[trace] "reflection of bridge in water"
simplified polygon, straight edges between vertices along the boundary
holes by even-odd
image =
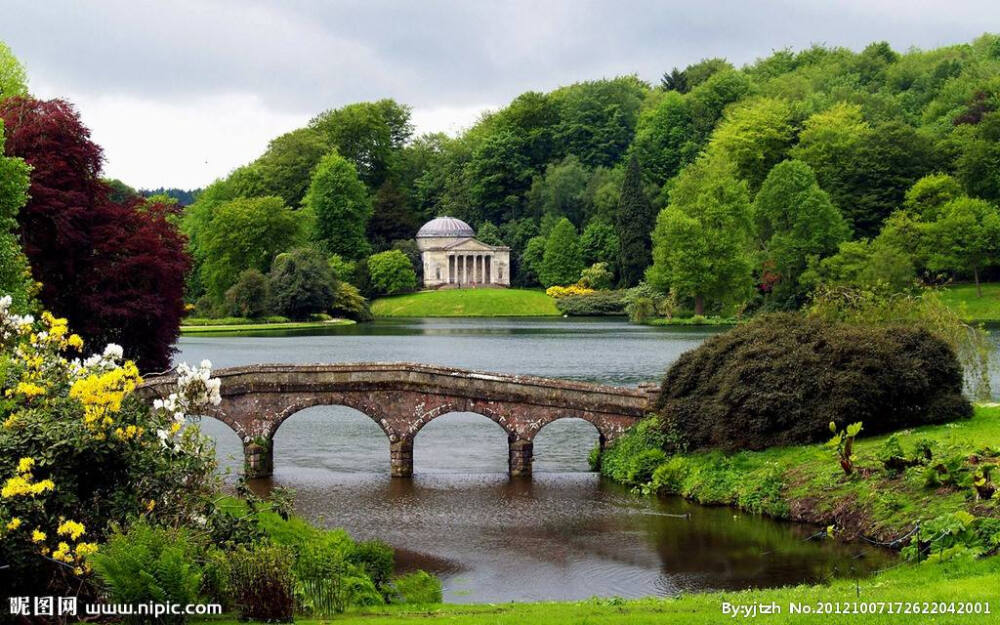
[[[601,448],[645,415],[657,398],[658,384],[643,384],[638,387],[619,387],[536,377],[482,372],[410,363],[352,363],[344,364],[286,365],[257,365],[220,369],[213,374],[221,380],[222,403],[204,413],[222,421],[235,431],[243,441],[246,477],[267,477],[273,472],[273,435],[288,417],[307,407],[322,405],[348,406],[370,416],[389,437],[392,476],[409,478],[413,470],[413,441],[420,429],[435,417],[454,412],[481,413],[501,426],[508,434],[510,475],[527,476],[531,474],[533,439],[541,428],[561,418],[578,418],[590,422],[598,431]],[[147,399],[167,395],[174,387],[173,375],[149,377],[139,392]]]

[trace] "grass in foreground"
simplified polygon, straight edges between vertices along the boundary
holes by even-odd
[[[182,335],[222,333],[233,333],[262,330],[293,330],[317,328],[324,328],[333,326],[354,325],[356,321],[344,319],[334,319],[336,320],[293,322],[269,323],[247,323],[195,325],[182,325],[180,329]]]
[[[557,316],[561,314],[555,305],[555,300],[541,291],[517,289],[484,288],[480,289],[451,289],[423,292],[379,299],[372,302],[371,309],[375,317],[505,317],[530,316]]]
[[[941,290],[942,300],[960,316],[965,321],[988,323],[1000,323],[1000,283],[982,283],[982,297],[977,296],[975,284],[964,284],[951,286]]]
[[[1000,556],[977,560],[963,559],[942,563],[906,564],[860,581],[839,580],[827,585],[801,586],[772,589],[690,594],[668,599],[594,599],[576,602],[559,602],[418,606],[389,606],[348,613],[331,620],[296,619],[296,623],[309,624],[325,623],[379,625],[404,625],[433,622],[454,625],[564,625],[630,624],[703,625],[737,621],[771,624],[818,625],[841,624],[878,625],[922,623],[978,625],[1000,623]],[[854,602],[916,602],[920,608],[924,602],[988,602],[991,614],[966,615],[952,614],[927,615],[917,614],[789,614],[789,605],[793,602],[815,608],[820,603],[831,602],[831,606]],[[780,607],[782,613],[734,619],[732,615],[723,613],[723,603],[746,606],[773,603]],[[232,617],[195,622],[235,625],[238,621]]]

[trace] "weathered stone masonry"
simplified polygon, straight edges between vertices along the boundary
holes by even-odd
[[[303,365],[255,365],[216,370],[213,374],[221,379],[222,402],[205,413],[224,422],[239,435],[244,445],[246,477],[254,478],[270,476],[273,470],[273,436],[284,420],[304,408],[319,405],[339,405],[351,407],[371,417],[389,438],[392,476],[409,477],[413,473],[413,440],[422,427],[435,418],[450,412],[471,412],[483,415],[498,423],[508,434],[510,475],[517,476],[531,475],[533,438],[548,423],[561,418],[581,418],[595,425],[602,447],[645,415],[655,401],[658,388],[654,383],[628,388],[525,376],[489,373],[409,363],[355,363]],[[147,399],[166,396],[174,388],[175,376],[150,377],[138,392]]]

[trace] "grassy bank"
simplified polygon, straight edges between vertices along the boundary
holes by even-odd
[[[881,625],[906,623],[969,624],[1000,623],[1000,600],[997,589],[1000,578],[1000,558],[973,560],[966,559],[944,563],[906,564],[860,581],[840,580],[824,585],[790,587],[775,589],[689,594],[670,599],[644,599],[638,600],[598,599],[576,602],[515,603],[486,605],[388,606],[345,614],[332,621],[297,619],[300,624],[336,623],[347,625],[401,625],[421,623],[446,623],[450,625],[520,625],[529,624],[564,625],[630,624],[699,625],[733,621],[732,615],[723,614],[723,604],[753,605],[776,603],[781,607],[781,614],[759,615],[752,619],[754,623],[808,625],[848,624]],[[889,614],[845,614],[832,617],[828,614],[788,614],[791,602],[814,607],[824,602],[835,604],[854,601],[867,602],[905,602],[989,602],[990,615],[971,615],[947,614],[933,616]],[[230,616],[219,619],[199,621],[219,625],[235,625],[239,622]]]
[[[923,523],[963,510],[976,517],[1000,518],[1000,494],[988,500],[977,500],[972,485],[974,466],[968,460],[973,457],[980,466],[1000,464],[1000,406],[978,406],[972,419],[942,425],[922,427],[855,441],[856,473],[847,477],[840,468],[834,450],[822,445],[779,447],[757,452],[726,453],[714,450],[665,457],[651,442],[656,429],[639,427],[620,439],[603,455],[602,472],[616,480],[637,485],[644,491],[677,494],[703,504],[728,505],[773,517],[834,526],[845,539],[862,535],[881,541],[890,541],[910,531],[918,522]],[[896,472],[887,468],[883,459],[901,453],[903,457],[920,462]],[[994,539],[1000,547],[1000,521],[996,522]],[[991,478],[995,484],[1000,473],[998,465]],[[923,459],[925,447],[933,458]]]
[[[974,284],[963,284],[951,286],[942,290],[942,298],[944,302],[961,316],[963,320],[986,323],[1000,323],[1000,283],[985,283],[981,285],[982,291],[982,297],[977,296],[977,291]]]
[[[333,320],[297,322],[254,322],[247,320],[231,323],[227,320],[199,320],[194,324],[182,324],[180,330],[182,335],[197,335],[219,333],[233,333],[263,330],[293,330],[323,328],[334,326],[353,325],[356,321],[343,319],[335,319]],[[222,321],[219,323],[210,323],[210,321]]]
[[[529,316],[557,316],[561,314],[556,307],[553,299],[541,291],[517,289],[447,289],[436,291],[425,291],[417,293],[379,299],[372,302],[371,309],[375,317],[504,317]]]

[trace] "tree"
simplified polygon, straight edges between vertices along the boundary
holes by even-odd
[[[329,150],[330,146],[323,134],[314,128],[307,127],[298,129],[277,137],[270,142],[266,151],[253,164],[257,176],[256,187],[252,195],[280,196],[288,207],[299,208],[309,187],[312,172],[316,165]]]
[[[487,221],[481,224],[476,237],[480,242],[493,246],[502,246],[504,245],[499,228],[491,222]]]
[[[807,162],[815,172],[820,186],[829,193],[834,203],[853,227],[855,236],[874,237],[884,220],[903,203],[906,192],[917,180],[939,168],[938,158],[931,140],[903,122],[891,121],[872,126],[863,120],[861,109],[858,105],[839,104],[825,112],[814,115],[806,121],[797,146],[791,150],[791,157]]]
[[[27,305],[30,287],[30,275],[26,259],[21,249],[17,231],[18,224],[17,219],[18,213],[27,201],[30,168],[23,159],[3,156],[3,152],[5,140],[3,119],[0,119],[0,296],[11,295],[16,309],[22,309]],[[2,48],[0,48],[0,63],[2,63]]]
[[[23,248],[35,280],[42,284],[39,296],[44,306],[57,316],[68,318],[92,350],[112,341],[124,345],[127,354],[147,370],[167,367],[184,310],[184,277],[190,266],[183,239],[175,225],[177,208],[135,197],[121,204],[111,201],[111,189],[100,179],[101,149],[90,140],[90,134],[70,104],[62,100],[42,101],[15,96],[0,103],[0,117],[6,121],[7,140],[4,148],[8,157],[21,157],[32,168],[28,202],[17,215]],[[4,184],[17,184],[16,175]]]
[[[389,99],[351,104],[339,109],[324,112],[311,121],[309,126],[324,135],[326,145],[333,148],[354,165],[358,176],[373,190],[381,186],[389,176],[397,154],[411,136],[413,129],[410,119],[410,108]]]
[[[543,286],[566,285],[574,283],[578,280],[584,266],[579,246],[576,229],[567,218],[562,218],[555,226],[546,241],[544,253],[539,273],[540,280]]]
[[[686,99],[678,93],[672,92],[663,96],[654,107],[646,110],[639,117],[631,149],[643,165],[643,171],[650,182],[660,185],[676,175],[682,166],[692,161],[700,148],[695,134],[689,105]]]
[[[805,290],[799,282],[812,257],[825,257],[837,251],[838,244],[848,238],[849,228],[837,208],[832,204],[827,193],[820,188],[810,167],[802,161],[788,160],[775,166],[767,176],[755,200],[752,211],[757,239],[762,250],[764,261],[781,277],[774,290],[774,296],[799,304]]]
[[[991,112],[983,115],[973,131],[959,139],[960,153],[956,162],[956,174],[971,196],[994,201],[1000,201],[1000,113]]]
[[[608,268],[607,263],[598,262],[582,270],[579,281],[579,283],[582,287],[597,290],[607,290],[611,289],[613,282],[613,274]]]
[[[313,248],[299,248],[276,256],[269,275],[269,287],[275,312],[296,320],[307,319],[310,315],[323,312],[329,309],[334,301],[336,284],[327,262],[322,253]]]
[[[0,102],[11,97],[28,95],[26,74],[22,66],[6,44],[0,41]]]
[[[977,296],[982,297],[979,275],[983,268],[1000,263],[1000,213],[995,206],[984,200],[963,197],[953,201],[941,208],[941,218],[924,226],[925,240],[928,258],[928,267],[935,271],[944,270],[972,274],[977,288]]]
[[[694,88],[703,83],[713,76],[720,72],[734,70],[733,65],[729,63],[726,59],[717,57],[703,59],[696,63],[687,66],[683,72],[689,88]]]
[[[647,282],[661,291],[672,290],[679,296],[694,298],[696,314],[704,314],[706,298],[721,303],[740,300],[748,295],[751,283],[751,268],[747,253],[750,225],[750,204],[745,181],[737,181],[733,165],[724,160],[702,157],[683,171],[670,194],[670,203],[658,216],[653,236],[653,263],[646,275]]]
[[[202,278],[208,293],[217,304],[222,302],[226,291],[235,283],[242,272],[249,269],[255,269],[263,273],[270,267],[275,256],[302,243],[303,239],[303,213],[288,209],[280,197],[263,197],[259,198],[238,198],[215,207],[206,231],[200,235],[204,259],[201,266]]]
[[[555,143],[566,150],[559,155],[573,154],[587,167],[612,166],[621,160],[633,136],[641,104],[649,86],[634,76],[625,76],[612,79],[584,82],[565,87],[549,95],[558,106],[559,121],[555,133]]]
[[[913,286],[916,279],[914,264],[910,256],[901,250],[878,239],[874,240],[861,239],[857,241],[847,241],[840,243],[837,253],[820,261],[819,274],[814,281],[833,286],[842,286],[866,289],[871,291],[886,289],[891,293],[900,293]]]
[[[522,216],[522,196],[530,185],[533,172],[525,148],[523,138],[509,130],[504,129],[488,136],[474,151],[463,172],[468,182],[468,192],[478,211],[475,220],[505,221]]]
[[[372,203],[372,215],[367,227],[368,238],[375,249],[384,250],[388,248],[393,241],[413,238],[421,224],[419,217],[412,209],[405,193],[393,181],[387,181],[380,186],[374,196]]]
[[[525,284],[529,285],[541,282],[542,265],[546,248],[546,237],[542,236],[535,236],[528,240],[522,253],[520,259],[521,275]]]
[[[268,278],[256,269],[249,269],[242,272],[234,285],[227,290],[225,296],[228,313],[233,316],[251,318],[263,317],[268,312],[270,295]]]
[[[660,85],[662,90],[669,91],[675,91],[682,94],[689,90],[686,74],[681,70],[674,66],[670,72],[666,72],[662,75]]]
[[[604,263],[610,268],[615,267],[619,261],[619,243],[615,228],[612,224],[602,220],[592,220],[584,230],[580,238],[581,253],[585,264]]]
[[[962,188],[958,181],[946,174],[933,174],[924,177],[919,180],[906,192],[903,206],[917,218],[926,221],[932,221],[938,219],[940,215],[940,209],[952,201],[964,195]]]
[[[368,268],[373,292],[379,295],[393,295],[413,291],[417,285],[417,279],[409,258],[402,252],[397,249],[371,255],[368,259]]]
[[[756,192],[772,167],[785,157],[794,136],[791,107],[785,100],[772,98],[760,98],[730,107],[714,132],[707,149],[712,154],[720,152],[736,165],[738,176],[747,181],[752,195]]]
[[[314,239],[321,243],[327,252],[339,254],[350,259],[357,259],[366,256],[370,247],[365,235],[368,222],[372,214],[372,207],[364,184],[360,181],[353,165],[334,150],[326,155],[316,167],[304,204],[315,219]]]
[[[616,231],[619,242],[619,257],[617,265],[619,269],[619,285],[624,288],[634,286],[641,280],[644,270],[650,265],[651,231],[653,227],[655,215],[648,199],[643,192],[640,166],[637,157],[633,154],[629,161],[621,191],[616,219]]]
[[[590,213],[587,195],[587,188],[591,173],[574,155],[569,155],[559,162],[548,165],[544,174],[535,177],[527,196],[529,213],[537,217],[550,214],[559,217],[565,216],[576,225],[583,225]]]

